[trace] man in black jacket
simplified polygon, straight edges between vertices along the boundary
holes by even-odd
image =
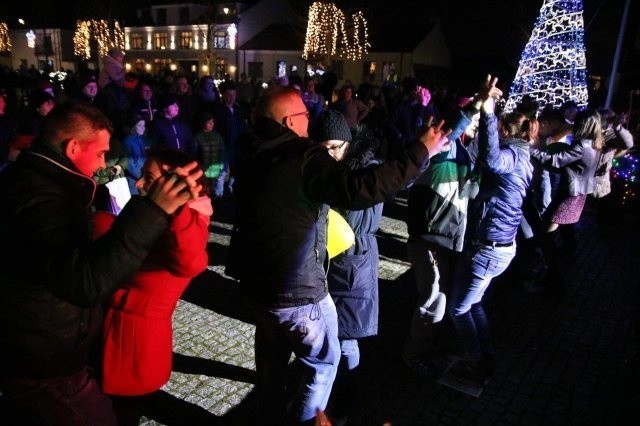
[[[448,141],[441,129],[442,123],[423,132],[418,143],[414,143],[398,159],[367,170],[351,171],[347,165],[336,161],[324,148],[307,140],[308,112],[298,92],[288,87],[272,87],[266,91],[258,101],[253,133],[241,144],[237,169],[237,217],[228,268],[239,279],[257,319],[255,349],[258,380],[260,420],[263,424],[283,424],[283,419],[297,423],[312,422],[317,411],[325,409],[336,373],[340,356],[335,305],[328,294],[325,270],[326,262],[326,231],[328,206],[346,209],[363,209],[387,200],[417,177],[429,165],[429,157],[438,153]],[[302,367],[299,385],[287,410],[285,392],[286,368],[292,351]]]
[[[102,394],[89,368],[89,355],[97,342],[102,326],[101,305],[124,280],[138,269],[152,246],[167,227],[170,215],[187,202],[198,187],[195,182],[199,174],[189,174],[195,163],[158,179],[148,197],[131,199],[106,235],[92,242],[92,203],[96,185],[91,177],[97,169],[105,167],[105,155],[109,148],[111,127],[107,118],[94,107],[81,104],[56,107],[47,117],[43,125],[40,140],[0,173],[0,239],[7,249],[0,259],[0,389],[6,401],[1,423],[18,420],[22,424],[43,424],[68,425],[116,423],[109,399]]]

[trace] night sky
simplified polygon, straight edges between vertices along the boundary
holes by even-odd
[[[518,64],[520,53],[527,41],[543,0],[455,0],[429,1],[403,0],[343,0],[334,2],[344,10],[363,9],[370,22],[370,31],[388,34],[398,28],[419,28],[439,15],[454,61],[454,73],[466,72],[473,79],[488,71],[501,75],[504,80],[512,79]],[[3,0],[0,14],[13,28],[18,17],[23,17],[34,26],[50,25],[73,28],[75,19],[94,15],[118,17],[126,22],[134,16],[136,7],[162,3],[162,0],[67,0],[63,2],[45,1]],[[623,8],[625,0],[584,0],[584,21],[587,28],[585,39],[588,69],[591,74],[607,75],[610,71]],[[626,46],[632,45],[640,33],[640,2],[633,2],[626,40]],[[299,12],[304,19],[311,1],[289,0]],[[179,3],[175,0],[163,3]]]

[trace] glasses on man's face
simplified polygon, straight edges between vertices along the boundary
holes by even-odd
[[[337,145],[329,146],[325,147],[330,151],[334,151],[334,152],[340,149],[346,145],[347,143],[347,141],[341,141],[343,142]]]
[[[304,115],[308,120],[309,118],[309,112],[307,111],[302,111],[304,112],[300,112],[284,116],[282,119],[282,120],[281,124],[284,125],[286,124],[286,119],[292,117]]]

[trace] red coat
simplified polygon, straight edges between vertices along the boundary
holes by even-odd
[[[169,380],[172,369],[172,316],[178,300],[192,278],[206,269],[208,262],[207,246],[210,217],[192,208],[181,208],[173,219],[169,228],[153,248],[140,271],[134,274],[128,284],[117,290],[111,300],[104,323],[103,380],[104,393],[115,395],[140,395],[156,391]],[[210,200],[206,197],[194,201],[202,206],[205,201],[210,206]]]

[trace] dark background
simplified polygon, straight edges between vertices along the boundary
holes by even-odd
[[[394,38],[401,40],[410,31],[419,31],[439,18],[453,56],[453,68],[450,74],[451,82],[457,85],[480,81],[487,72],[499,76],[504,85],[509,85],[516,71],[521,52],[528,40],[543,0],[446,0],[436,1],[402,0],[338,0],[333,2],[346,12],[357,9],[363,10],[368,18],[372,41],[381,38],[393,42]],[[135,8],[165,3],[176,4],[180,0],[68,0],[64,2],[3,0],[0,13],[10,26],[16,26],[17,17],[23,17],[29,26],[40,26],[74,28],[76,19],[91,17],[115,17],[128,26],[135,22]],[[600,76],[605,82],[610,74],[625,0],[584,0],[585,40],[588,74]],[[620,75],[620,93],[627,93],[631,89],[640,89],[640,2],[632,2],[619,69]],[[304,23],[311,0],[289,0],[300,16],[300,20]],[[618,102],[626,102],[622,94]]]

